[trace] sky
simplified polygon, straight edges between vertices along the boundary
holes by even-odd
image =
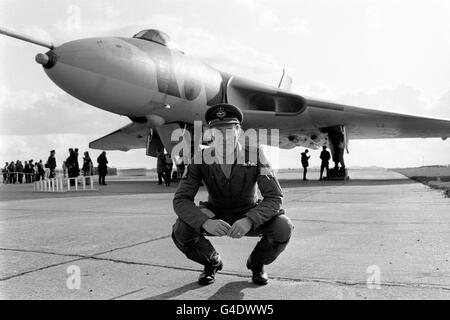
[[[0,0],[0,25],[59,44],[80,38],[102,36],[121,36],[130,37],[142,29],[157,28],[169,34],[176,45],[188,54],[222,70],[271,85],[277,85],[284,67],[293,79],[293,92],[304,95],[358,106],[403,113],[450,119],[450,1],[444,0],[387,0],[331,0],[297,1],[234,0],[226,1],[204,0],[99,1],[33,0]],[[95,158],[101,151],[88,149],[88,143],[127,124],[129,119],[97,109],[70,96],[57,87],[34,61],[35,54],[47,51],[41,47],[0,36],[0,161],[35,159],[46,159],[50,149],[56,149],[58,165],[67,157],[67,148],[78,147],[82,152],[88,150]],[[450,140],[432,139],[395,139],[391,140],[351,140],[346,160],[347,166],[369,166],[400,167],[450,164]],[[155,159],[145,156],[145,149],[108,152],[109,164],[120,168],[133,167],[155,167]],[[270,153],[278,167],[299,167],[301,148]],[[319,165],[319,151],[312,151],[311,165]]]

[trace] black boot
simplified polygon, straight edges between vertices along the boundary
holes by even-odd
[[[264,265],[256,265],[252,264],[251,257],[252,256],[250,256],[247,261],[247,268],[251,270],[252,272],[252,282],[257,285],[265,285],[267,284],[269,279],[268,275],[264,270]]]
[[[286,247],[289,241],[281,243],[270,240],[267,237],[263,236],[254,249],[251,254],[247,261],[247,268],[251,270],[253,274],[252,279],[253,283],[259,285],[263,285],[267,284],[268,280],[268,275],[264,271],[264,265],[267,265],[273,262]]]
[[[200,275],[198,281],[199,285],[207,285],[211,284],[215,282],[215,277],[217,272],[223,269],[223,262],[222,262],[219,257],[219,261],[214,265],[205,265],[204,270]]]
[[[213,283],[215,280],[215,274],[223,268],[223,264],[218,253],[209,241],[202,235],[199,236],[195,239],[189,243],[183,244],[179,242],[175,236],[174,232],[172,232],[172,238],[176,246],[185,254],[187,258],[205,266],[203,271],[198,280],[199,285],[205,285]]]

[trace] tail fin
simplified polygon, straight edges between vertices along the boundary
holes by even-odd
[[[292,81],[293,83],[292,77],[287,73],[286,69],[283,69],[283,71],[278,87],[279,88],[287,91],[291,91]]]

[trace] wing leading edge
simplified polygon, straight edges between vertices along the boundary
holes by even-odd
[[[339,125],[345,125],[351,139],[374,139],[397,138],[440,138],[445,139],[450,136],[450,120],[430,118],[363,108],[333,103],[312,99],[306,99],[307,108],[315,127],[324,128]]]
[[[411,115],[388,112],[327,102],[315,99],[305,98],[306,110],[312,126],[321,129],[341,125],[345,126],[350,139],[377,139],[400,138],[440,138],[445,139],[450,136],[450,120],[415,116]],[[146,125],[133,122],[109,134],[90,143],[89,147],[94,149],[127,151],[133,149],[146,148],[149,129]]]

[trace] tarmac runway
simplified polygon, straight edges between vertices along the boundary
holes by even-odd
[[[115,179],[97,191],[59,194],[33,193],[31,185],[2,185],[0,195],[0,298],[8,299],[450,299],[450,199],[443,197],[442,192],[408,179],[398,173],[382,169],[367,170],[350,170],[352,180],[335,182],[298,181],[299,173],[281,173],[279,177],[284,191],[284,209],[295,225],[294,234],[286,251],[272,264],[265,267],[272,279],[267,286],[259,287],[252,284],[245,263],[258,238],[233,239],[227,238],[212,238],[212,242],[220,253],[225,265],[214,284],[204,287],[197,285],[197,278],[202,267],[186,259],[174,246],[170,237],[171,227],[176,218],[172,208],[172,197],[177,184],[168,188],[144,179]],[[206,199],[206,190],[202,187],[195,201]],[[75,281],[79,269],[81,282]],[[318,179],[313,171],[311,178]]]

